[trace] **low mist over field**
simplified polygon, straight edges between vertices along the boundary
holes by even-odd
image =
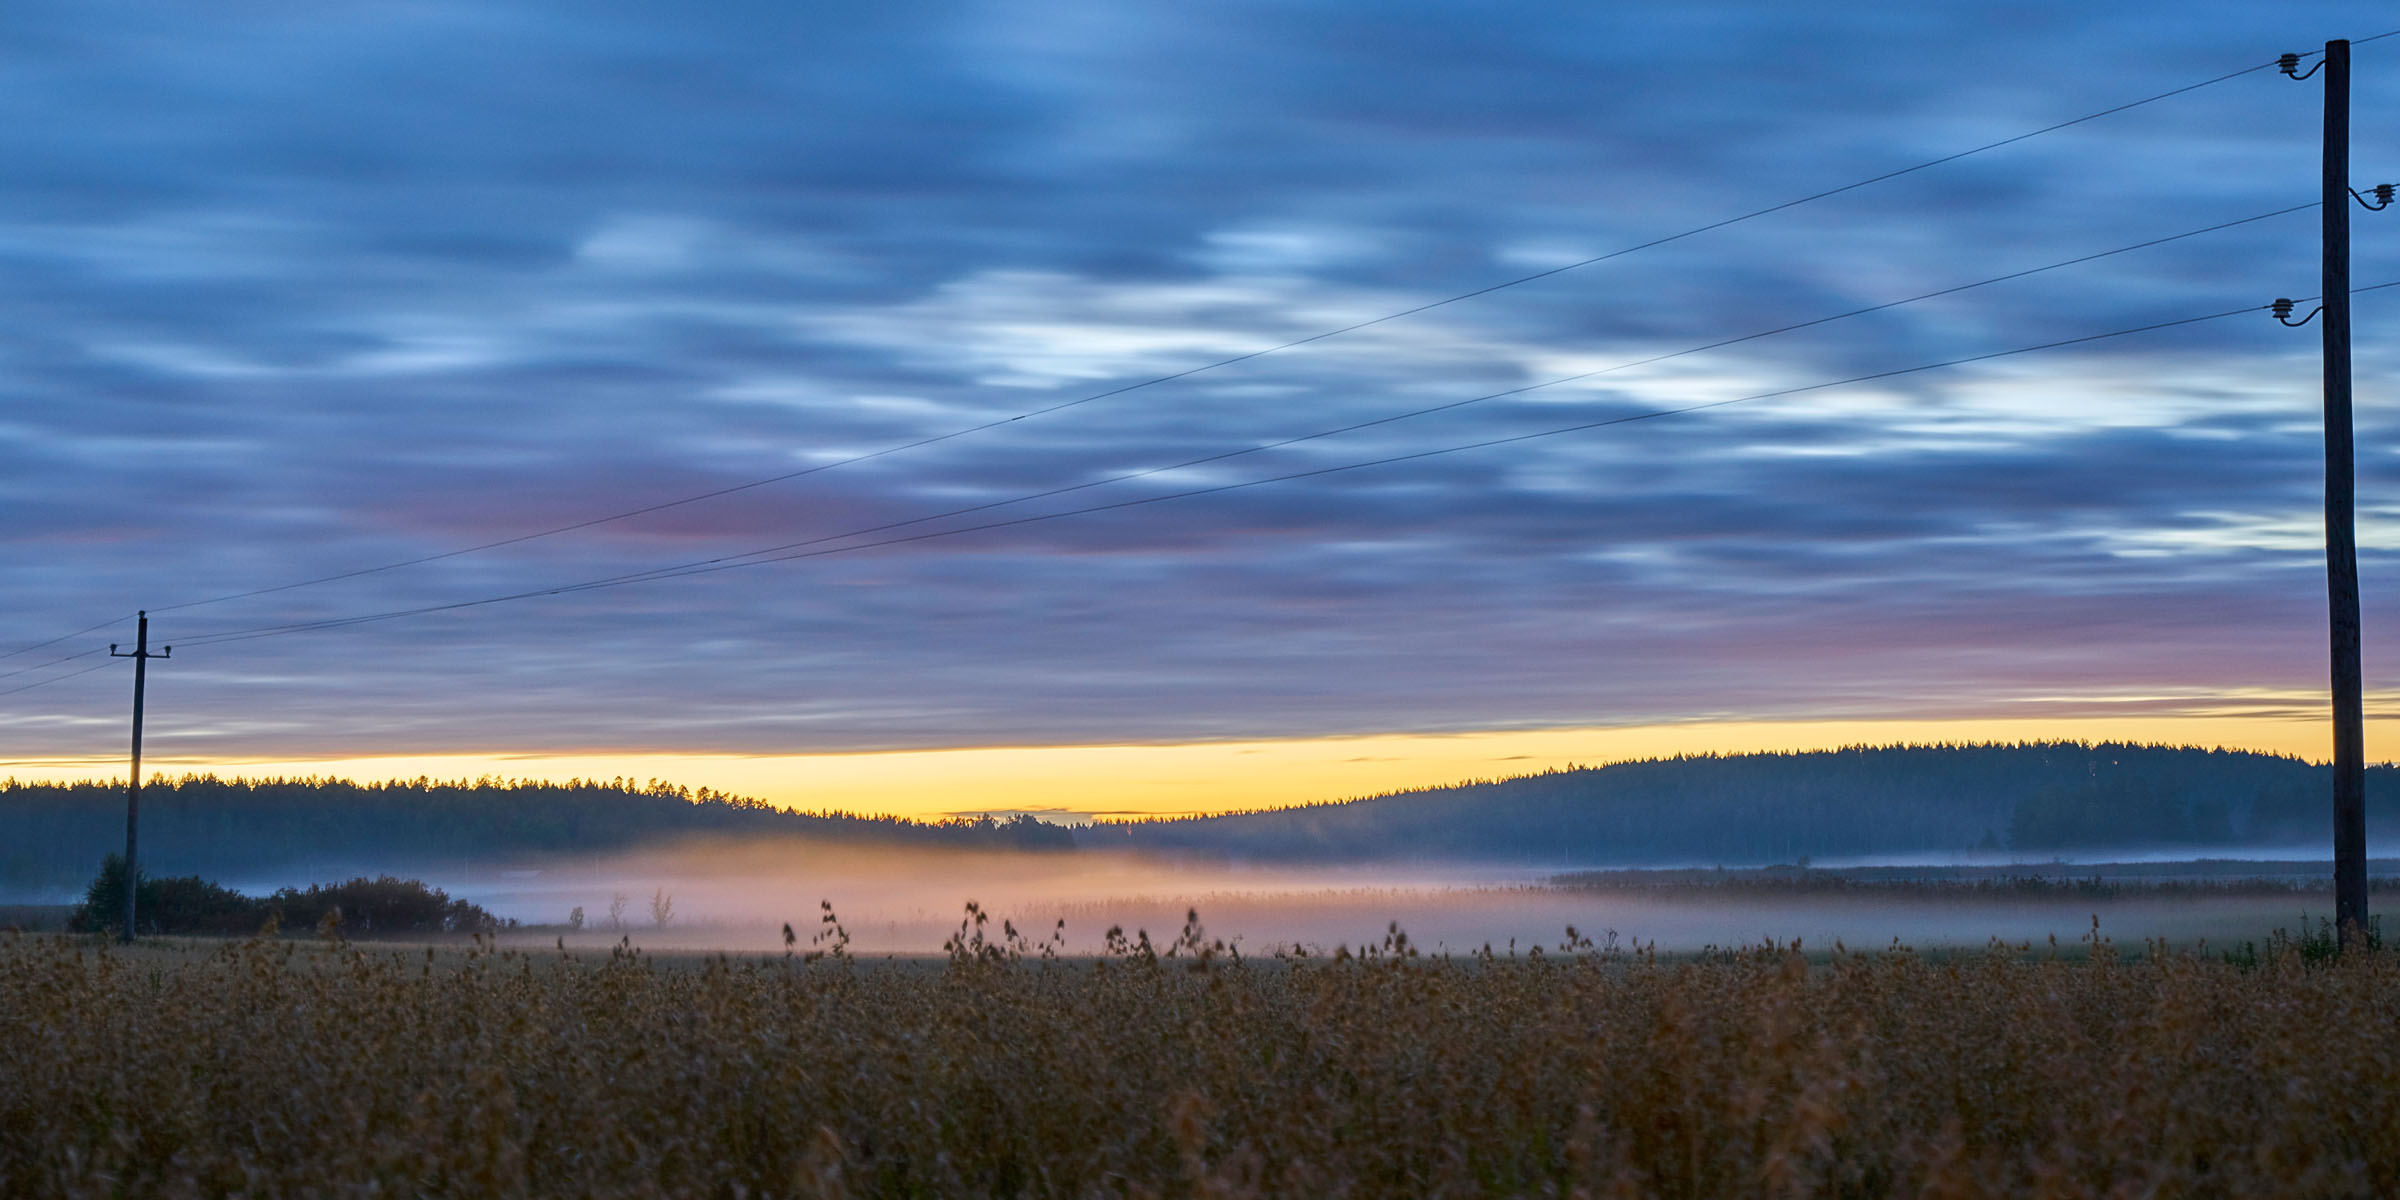
[[[1113,927],[1164,948],[1195,910],[1207,936],[1259,954],[1298,944],[1316,952],[1383,943],[1395,926],[1424,953],[1558,949],[1569,926],[1597,942],[1679,949],[1801,939],[1811,946],[1947,945],[2084,939],[2097,915],[2104,935],[2128,941],[2254,938],[2326,911],[2329,900],[2290,875],[2301,863],[2213,863],[2214,880],[2187,884],[2188,875],[2128,880],[2112,865],[2109,884],[2076,885],[2095,869],[2052,863],[1995,869],[1998,876],[2042,875],[2044,887],[2022,893],[1941,882],[1920,890],[1851,882],[1852,872],[1809,871],[1814,884],[1766,888],[1749,872],[1711,884],[1712,871],[1629,886],[1563,886],[1551,875],[1518,869],[1427,866],[1239,867],[1108,852],[1064,856],[962,851],[875,851],[804,844],[697,842],[673,849],[433,881],[494,911],[580,945],[626,938],[645,948],[780,952],[782,923],[790,922],[804,951],[824,946],[823,904],[831,904],[854,954],[938,954],[974,902],[988,918],[984,935],[998,942],[1012,926],[1028,954],[1101,952]],[[585,916],[581,931],[562,928],[577,906]],[[619,896],[624,906],[613,926],[608,907]],[[653,907],[662,898],[670,903],[664,925]]]

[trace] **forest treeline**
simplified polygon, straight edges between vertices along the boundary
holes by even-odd
[[[238,879],[302,872],[316,879],[621,851],[693,836],[784,837],[915,846],[1026,850],[1072,849],[1073,837],[1066,829],[1025,818],[919,822],[896,817],[791,811],[764,801],[651,781],[408,780],[374,784],[322,778],[232,780],[202,775],[144,784],[140,824],[144,873]],[[0,887],[19,892],[80,890],[106,855],[124,849],[125,794],[121,783],[29,784],[11,780],[0,784]]]
[[[2329,769],[2284,756],[2217,749],[2119,744],[2031,743],[1860,747],[1797,753],[1681,756],[1423,789],[1341,802],[1226,816],[1110,823],[1078,830],[1081,844],[1265,859],[1306,860],[1440,858],[1540,864],[1763,863],[1818,857],[1993,851],[2038,855],[2105,849],[2186,848],[2203,852],[2247,845],[2307,845],[2330,840]],[[2378,829],[2400,814],[2400,771],[2378,766],[2369,770],[2369,822]]]
[[[2211,852],[2244,845],[2308,846],[2328,839],[2328,769],[2289,757],[2194,747],[2038,743],[1861,747],[1801,753],[1687,756],[1569,769],[1272,811],[1062,827],[1025,817],[918,822],[895,817],[790,811],[758,800],[652,782],[405,781],[365,784],[329,779],[226,780],[202,775],[145,786],[142,825],[145,871],[232,880],[301,874],[317,879],[617,852],[688,836],[786,837],[910,846],[1052,851],[1099,847],[1282,861],[1449,859],[1565,866],[1790,862],[1805,857],[2009,851],[2023,856],[2148,847]],[[122,847],[124,807],[120,785],[0,783],[0,889],[79,892],[103,856]],[[2369,769],[2369,827],[2387,830],[2400,814],[2400,769]]]

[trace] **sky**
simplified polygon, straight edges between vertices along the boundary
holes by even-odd
[[[2315,295],[2316,225],[2316,192],[2320,87],[2265,70],[1628,254],[1621,251],[2399,23],[2385,4],[1613,5],[1007,3],[877,6],[411,2],[330,6],[32,2],[11,6],[0,63],[0,481],[0,652],[110,623],[0,661],[0,775],[121,774],[134,609],[153,613],[146,761],[169,771],[658,776],[802,805],[926,813],[1211,811],[1642,755],[1932,737],[2136,737],[2324,756],[2317,337],[2256,313],[1456,452],[1455,447],[1850,379]],[[2393,289],[2357,298],[2361,521],[2370,717],[2400,710],[2400,676],[2383,650],[2400,547]],[[2356,47],[2355,181],[2400,178],[2400,36]],[[809,557],[271,636],[229,634],[548,590],[783,546]],[[1700,347],[2239,220],[2234,227],[1729,346]],[[2400,217],[2356,212],[2358,284],[2400,281]],[[784,475],[779,481],[535,539],[511,540]],[[1254,447],[1487,396],[1494,398],[1266,450]],[[1315,336],[1545,272],[1542,277],[1321,339]],[[2400,751],[2375,719],[2369,758]]]

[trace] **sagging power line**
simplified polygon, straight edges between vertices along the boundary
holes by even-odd
[[[42,670],[55,666],[89,657],[100,652],[96,648],[74,653],[0,673],[0,680]],[[92,626],[81,632],[86,633],[93,632],[117,623],[119,619],[113,620]],[[67,639],[63,637],[44,644],[54,644]]]
[[[12,658],[81,636],[99,631],[122,621],[122,616],[111,618],[72,632],[17,648],[0,654],[0,659]],[[0,675],[1,679],[17,671]],[[82,657],[81,654],[69,657]]]
[[[92,666],[76,671],[25,684],[5,690],[0,690],[0,696],[14,695],[96,672],[112,665],[106,660]],[[74,656],[80,658],[99,653],[96,649],[87,654]]]
[[[839,541],[1198,467],[1212,465],[1247,456],[1584,381],[1619,372],[1884,311],[2194,237],[2316,207],[2314,202],[2293,206],[1950,287],[1623,362],[1605,367],[1248,446],[1157,466],[1128,471],[1093,480],[777,545],[734,557],[747,557]]]
[[[519,544],[646,515],[924,448],[1324,341],[1685,240],[2153,104],[2277,66],[2280,60],[2257,64],[1847,183],[1748,211],[1551,268],[1522,275],[1354,323],[996,419],[791,471],[479,544],[291,582],[155,607],[154,612],[176,611],[298,589],[410,567]]]
[[[1964,283],[1629,360],[1606,367],[1252,445],[977,504],[766,547],[733,558],[781,552],[893,530],[1221,462],[1592,379],[1596,377],[1795,332],[2248,225],[2316,207],[2314,202],[2297,204]],[[88,651],[1,673],[1,680],[88,656]],[[28,649],[66,640],[72,633]],[[194,606],[163,606],[156,612]]]
[[[512,602],[856,552],[1199,497],[1533,441],[1628,424],[2057,349],[2265,311],[2267,305],[2254,305],[2087,335],[1689,405],[1616,416],[1559,427],[1236,482],[842,546],[818,548],[765,557],[765,550],[467,600],[334,618],[203,633],[182,639],[190,647],[334,629]],[[2397,280],[2354,290],[2364,292],[2400,286]]]

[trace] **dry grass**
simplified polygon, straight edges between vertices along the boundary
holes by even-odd
[[[636,952],[586,960],[480,949],[461,956],[255,940],[192,954],[121,953],[90,942],[26,934],[0,939],[0,1193],[12,1196],[400,1195],[957,1196],[2359,1196],[2400,1194],[2400,959],[2365,953],[2328,967],[2276,946],[2249,967],[2165,952],[2121,957],[2103,943],[2081,960],[2004,954],[1937,964],[1906,953],[1838,955],[1822,966],[1774,947],[1685,962],[1597,952],[1451,961],[1410,956],[1404,938],[1366,956],[1240,961],[1197,936],[1096,961],[1017,956],[970,923],[945,967],[864,967],[841,956],[658,965]]]

